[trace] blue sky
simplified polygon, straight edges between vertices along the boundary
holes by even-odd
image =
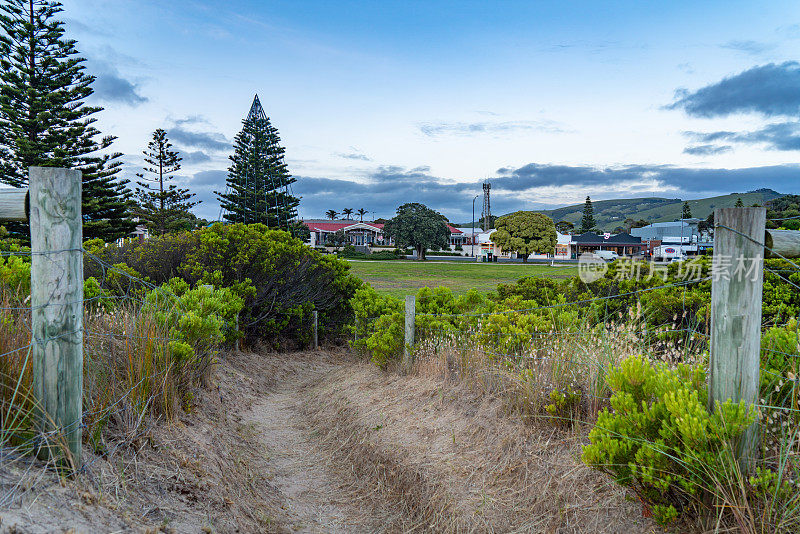
[[[800,193],[800,16],[797,2],[672,2],[661,5],[645,2],[399,2],[66,0],[63,19],[97,79],[95,100],[106,108],[98,121],[102,132],[117,135],[116,149],[126,154],[126,175],[132,177],[142,164],[140,154],[154,128],[165,127],[185,159],[178,179],[204,201],[195,211],[214,220],[220,213],[212,191],[223,188],[231,142],[256,92],[282,138],[303,217],[321,217],[326,209],[361,208],[387,218],[401,202],[421,201],[457,221],[470,220],[472,199],[484,178],[492,179],[494,212],[578,204],[589,194],[596,199],[637,196],[698,197],[769,187],[785,193]]]

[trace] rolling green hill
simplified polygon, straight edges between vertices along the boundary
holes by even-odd
[[[643,219],[651,223],[672,221],[681,217],[684,200],[677,198],[644,197],[640,198],[593,201],[594,215],[598,228],[611,231],[618,226],[623,226],[625,219],[630,218],[637,220]],[[745,193],[735,193],[727,195],[693,200],[689,200],[692,216],[705,219],[716,208],[733,207],[739,197],[747,207],[755,203],[761,204],[784,195],[770,189],[762,189]],[[541,210],[556,222],[567,221],[579,226],[583,210],[583,203],[550,210]]]

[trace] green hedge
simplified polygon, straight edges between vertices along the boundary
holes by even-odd
[[[240,326],[246,337],[270,342],[284,336],[303,342],[310,340],[310,319],[312,310],[318,310],[322,333],[337,333],[352,320],[352,309],[348,301],[363,282],[348,273],[350,265],[332,255],[324,255],[283,231],[270,229],[263,225],[217,224],[191,232],[184,232],[153,237],[142,243],[127,243],[120,247],[95,241],[85,243],[86,248],[107,263],[125,265],[138,275],[162,285],[176,276],[191,285],[208,284],[221,288],[229,288],[245,302],[239,318]],[[86,275],[105,280],[106,274],[97,262],[86,261]]]

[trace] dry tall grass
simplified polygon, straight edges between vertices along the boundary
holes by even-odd
[[[703,351],[707,349],[707,337],[700,333],[688,331],[669,325],[646,330],[634,313],[629,321],[566,332],[535,335],[514,354],[494,353],[478,332],[437,332],[434,336],[421,333],[424,340],[416,346],[414,374],[424,377],[436,377],[467,384],[476,394],[503,399],[506,412],[534,425],[545,424],[566,429],[585,443],[599,411],[609,405],[610,391],[605,379],[608,369],[632,355],[645,355],[652,360],[674,364],[680,362],[696,363],[704,359]],[[792,484],[796,493],[787,497],[779,495],[779,490],[756,493],[749,474],[742,473],[732,448],[723,453],[723,472],[708,471],[700,474],[707,484],[703,489],[705,496],[697,508],[705,512],[679,525],[681,529],[702,532],[741,532],[754,534],[768,532],[796,532],[800,527],[800,494],[798,488],[797,469],[800,452],[798,429],[790,426],[783,429],[779,453],[773,458],[763,458],[761,464],[777,470],[778,481]]]
[[[94,454],[107,455],[114,453],[120,446],[136,443],[155,423],[172,419],[182,404],[188,406],[191,401],[191,388],[204,380],[211,361],[206,357],[179,363],[172,358],[167,330],[135,302],[121,302],[111,308],[95,307],[84,312],[84,439]],[[28,297],[0,284],[0,416],[0,445],[3,461],[29,461],[31,452],[44,445],[60,451],[60,455],[69,461],[67,450],[59,445],[61,441],[57,435],[44,435],[37,431],[35,402],[32,397],[32,367],[30,347],[30,311]]]
[[[465,381],[475,388],[502,396],[510,409],[527,419],[542,418],[560,425],[569,426],[576,422],[593,422],[600,409],[607,406],[611,392],[606,382],[607,371],[632,355],[645,355],[652,359],[673,364],[679,362],[695,362],[701,359],[707,341],[703,334],[679,328],[672,324],[648,328],[635,308],[627,320],[596,326],[584,325],[563,331],[534,333],[528,341],[516,343],[519,348],[511,353],[498,352],[495,346],[502,345],[479,330],[419,332],[417,336],[423,340],[416,345],[414,353],[417,370],[455,377]]]

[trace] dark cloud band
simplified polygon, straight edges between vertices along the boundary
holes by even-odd
[[[800,63],[793,60],[779,64],[772,63],[752,68],[692,92],[684,90],[678,92],[675,102],[666,107],[670,109],[682,109],[690,116],[706,118],[722,117],[737,113],[758,113],[768,117],[785,116],[797,116],[800,112]]]

